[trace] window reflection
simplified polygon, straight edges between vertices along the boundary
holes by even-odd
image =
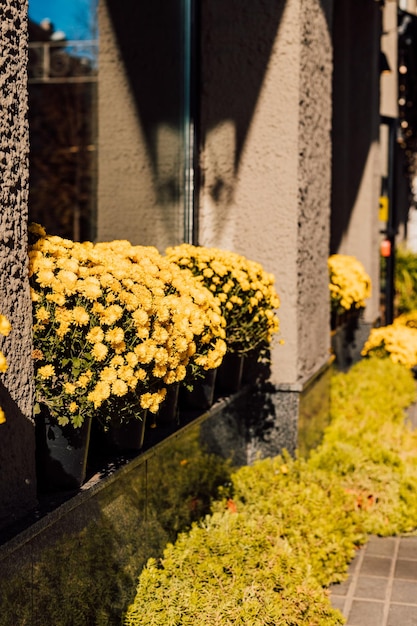
[[[91,239],[94,235],[96,171],[96,150],[97,44],[93,16],[76,14],[71,22],[62,11],[64,27],[67,23],[70,34],[77,33],[84,39],[69,39],[64,30],[56,29],[51,19],[43,17],[38,24],[31,17],[31,13],[38,15],[42,8],[48,9],[46,0],[32,0],[29,10],[29,57],[28,61],[29,121],[30,152],[29,159],[30,182],[29,187],[29,220],[43,224],[48,232],[77,240]],[[68,0],[69,5],[75,6],[73,0]],[[94,5],[88,0],[90,10]]]

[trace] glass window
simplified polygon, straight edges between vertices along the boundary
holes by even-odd
[[[29,159],[30,182],[29,189],[29,219],[45,226],[48,232],[77,240],[91,238],[94,230],[95,211],[96,161],[97,24],[96,15],[96,0],[29,0],[29,59],[28,63],[30,152]]]

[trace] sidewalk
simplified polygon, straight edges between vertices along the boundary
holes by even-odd
[[[417,537],[371,537],[365,546],[358,553],[350,566],[348,579],[342,583],[330,587],[332,605],[340,610],[347,619],[346,626],[417,626]]]

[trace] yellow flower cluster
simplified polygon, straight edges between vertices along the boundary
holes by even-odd
[[[228,351],[243,355],[257,347],[269,345],[273,335],[279,331],[279,321],[275,311],[281,303],[274,287],[274,276],[263,269],[262,265],[233,252],[187,244],[166,249],[167,258],[182,268],[190,270],[220,301],[223,315],[226,320],[226,339]]]
[[[330,256],[328,260],[329,278],[329,285],[331,301],[331,308],[333,312],[340,313],[354,309],[365,308],[366,301],[371,295],[371,281],[362,264],[355,257],[347,255],[336,254]]]
[[[80,426],[86,416],[94,414],[106,421],[129,419],[146,409],[156,413],[166,394],[166,386],[183,380],[198,370],[218,367],[225,353],[225,322],[217,299],[188,272],[183,272],[152,247],[132,246],[127,240],[93,244],[89,242],[79,243],[53,236],[48,236],[35,225],[31,231],[38,238],[30,247],[29,260],[34,320],[34,354],[37,400],[46,404],[61,425],[71,422],[75,427]]]
[[[0,314],[0,335],[4,336],[8,336],[11,330],[11,326],[9,321],[4,315]],[[2,373],[6,372],[8,367],[6,358],[1,350],[0,353],[0,372]],[[6,420],[5,414],[2,408],[0,406],[0,424],[4,423]]]
[[[375,356],[383,358],[390,358],[393,362],[402,364],[409,368],[417,366],[417,312],[402,315],[395,319],[393,324],[377,328],[372,329],[362,351],[362,356]]]

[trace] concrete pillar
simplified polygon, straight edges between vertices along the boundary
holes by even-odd
[[[20,0],[4,0],[0,7],[0,39],[2,52],[0,60],[0,151],[2,156],[0,160],[1,175],[0,202],[0,312],[7,316],[12,325],[12,331],[7,338],[2,338],[0,348],[6,356],[9,366],[7,373],[0,375],[0,404],[5,412],[7,422],[0,426],[0,527],[10,523],[36,504],[35,455],[34,426],[32,416],[33,401],[32,336],[31,307],[27,268],[27,216],[28,170],[27,85],[26,67],[27,55],[27,2]]]
[[[331,85],[332,63],[330,13],[331,2],[293,0],[270,2],[204,0],[202,4],[201,130],[202,138],[201,158],[202,178],[199,217],[199,244],[233,250],[262,263],[276,278],[276,286],[282,302],[279,314],[284,344],[273,347],[271,381],[276,385],[297,385],[309,379],[329,358],[329,305],[327,261],[329,247]]]

